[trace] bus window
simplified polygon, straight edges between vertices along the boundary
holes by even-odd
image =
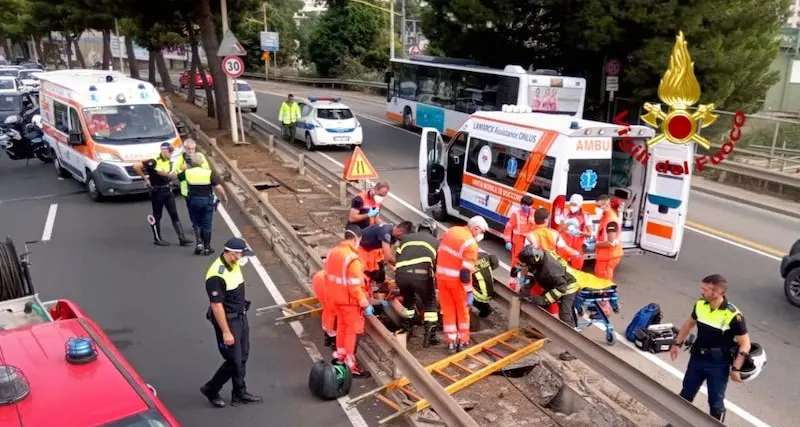
[[[521,171],[529,157],[529,152],[515,149],[476,138],[471,138],[466,168],[467,172],[506,186],[513,188]],[[550,156],[546,156],[537,174],[528,187],[528,193],[547,199],[550,197],[552,182],[556,159]],[[491,166],[485,174],[481,172],[478,166],[478,157],[482,147],[489,145],[491,156]]]
[[[439,69],[439,78],[436,87],[435,95],[433,97],[431,101],[432,104],[448,109],[454,109],[455,96],[454,98],[452,75],[453,71],[446,69]]]
[[[571,159],[569,162],[569,170],[567,178],[567,186],[566,197],[570,197],[574,194],[581,194],[586,201],[596,200],[600,195],[609,194],[610,189],[611,171],[611,159]]]
[[[428,68],[416,67],[416,88],[415,101],[427,104],[434,105],[433,99],[435,95],[436,87],[438,80],[438,69],[434,68]]]

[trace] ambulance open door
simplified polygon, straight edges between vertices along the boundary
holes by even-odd
[[[441,186],[445,179],[444,154],[444,143],[441,134],[434,128],[426,127],[422,129],[419,150],[419,163],[418,167],[419,173],[420,204],[423,211],[427,211],[439,201],[439,194]]]
[[[681,247],[687,215],[692,172],[694,161],[694,144],[677,145],[664,141],[651,148],[645,182],[642,214],[639,226],[639,244],[642,250],[677,259]]]

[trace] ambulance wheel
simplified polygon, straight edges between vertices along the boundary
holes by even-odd
[[[613,327],[609,325],[606,329],[606,343],[609,345],[613,346],[616,342],[616,335],[615,335]]]
[[[310,133],[311,132],[306,132],[305,137],[305,146],[308,151],[314,151],[316,148],[316,146]]]
[[[97,187],[95,180],[90,172],[86,170],[86,181],[85,183],[89,197],[93,202],[99,202],[103,200],[103,196]]]

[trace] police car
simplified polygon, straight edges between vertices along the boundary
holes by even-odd
[[[295,129],[295,139],[303,140],[307,149],[311,151],[320,146],[347,146],[351,147],[362,144],[363,138],[362,127],[350,108],[340,102],[341,98],[308,97],[308,100],[299,101],[301,116]]]

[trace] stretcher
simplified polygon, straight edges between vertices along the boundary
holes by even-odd
[[[619,313],[617,287],[611,280],[599,278],[593,274],[574,269],[568,266],[567,271],[577,279],[579,287],[574,306],[577,314],[577,328],[580,330],[592,324],[602,325],[605,332],[606,343],[613,345],[616,341],[613,323],[609,320],[610,312]],[[584,312],[588,312],[588,318],[584,317]]]

